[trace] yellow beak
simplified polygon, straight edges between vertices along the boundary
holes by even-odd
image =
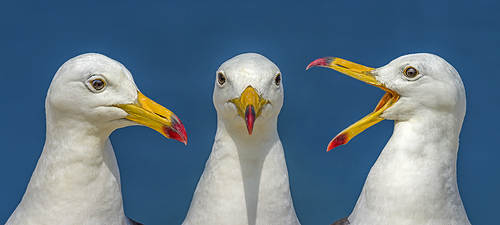
[[[151,128],[157,131],[165,136],[165,137],[177,140],[187,144],[187,136],[185,128],[177,116],[172,112],[159,104],[148,98],[138,91],[138,98],[136,103],[132,104],[121,104],[115,106],[124,110],[129,114],[126,119],[133,121]]]
[[[371,72],[374,68],[368,67],[348,61],[343,59],[331,57],[324,57],[311,62],[306,69],[317,66],[331,68],[354,78],[365,82],[369,84],[380,88],[386,92],[373,112],[363,118],[345,129],[332,140],[329,144],[327,150],[328,151],[340,145],[343,145],[349,142],[353,137],[370,127],[383,120],[380,116],[383,112],[399,100],[400,95],[394,91],[389,89],[375,78]]]
[[[254,88],[250,84],[242,93],[239,98],[233,99],[229,101],[236,105],[239,114],[245,121],[249,135],[251,135],[253,131],[254,124],[256,119],[260,116],[263,106],[270,102],[258,95]]]

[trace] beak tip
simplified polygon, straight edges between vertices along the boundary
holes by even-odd
[[[163,130],[164,130],[165,135],[169,138],[180,141],[186,145],[187,145],[187,134],[184,126],[180,120],[175,116],[173,116],[171,117],[172,125],[171,127],[167,126],[164,126]]]
[[[347,133],[343,133],[338,135],[337,135],[329,144],[327,148],[327,152],[338,146],[346,144],[349,140]]]
[[[334,58],[330,57],[324,57],[315,60],[309,64],[306,68],[306,70],[307,70],[312,67],[316,67],[319,66],[324,67],[329,65],[333,60],[332,59]]]
[[[254,124],[256,118],[255,110],[253,106],[254,105],[248,105],[245,111],[245,120],[249,136],[250,135],[252,135]]]

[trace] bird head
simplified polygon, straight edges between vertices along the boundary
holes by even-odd
[[[240,130],[244,127],[249,136],[254,132],[254,127],[262,126],[266,126],[273,123],[266,123],[266,120],[272,119],[277,120],[277,117],[283,104],[283,91],[282,76],[278,67],[268,59],[261,55],[254,53],[248,53],[236,56],[223,63],[217,71],[213,99],[220,120],[228,121]]]
[[[444,59],[432,54],[420,53],[402,56],[379,68],[371,68],[342,59],[331,57],[326,57],[318,59],[309,64],[307,69],[318,66],[330,68],[367,83],[380,88],[386,92],[372,113],[345,129],[332,140],[328,147],[328,151],[340,145],[345,144],[355,136],[371,126],[385,119],[403,121],[425,117],[430,113],[439,112],[454,114],[453,118],[459,118],[452,123],[461,126],[465,112],[465,90],[458,72],[448,63]]]
[[[51,120],[59,120],[55,123],[87,123],[108,135],[117,128],[138,124],[147,126],[161,133],[166,137],[187,143],[186,131],[180,120],[174,113],[143,95],[138,89],[130,72],[120,63],[103,55],[94,53],[80,55],[69,60],[60,67],[53,79],[47,94],[46,103],[47,118]]]

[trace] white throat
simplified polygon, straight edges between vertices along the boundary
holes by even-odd
[[[66,121],[47,121],[47,136],[45,145],[41,156],[34,171],[29,184],[21,202],[7,222],[7,224],[127,224],[128,220],[124,214],[120,185],[119,171],[114,152],[107,134],[95,134],[95,129],[88,124],[75,121],[68,120]]]
[[[212,151],[194,194],[190,208],[183,224],[299,224],[296,216],[291,197],[288,175],[283,148],[276,129],[276,121],[266,122],[266,124],[274,124],[274,129],[258,129],[265,125],[257,120],[253,134],[249,136],[245,130],[238,132],[228,132],[233,128],[226,127],[219,117],[218,127]]]
[[[458,189],[456,175],[456,163],[458,147],[458,136],[461,126],[461,121],[449,122],[457,117],[451,115],[445,118],[429,117],[427,113],[427,119],[417,118],[395,123],[394,133],[383,150],[378,159],[371,169],[357,203],[348,220],[353,224],[470,224],[461,200]]]

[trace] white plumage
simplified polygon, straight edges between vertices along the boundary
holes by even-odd
[[[194,194],[190,208],[183,224],[229,224],[233,225],[244,224],[284,224],[288,225],[299,224],[294,208],[289,187],[289,181],[284,152],[277,130],[277,118],[283,103],[283,87],[280,70],[276,65],[266,58],[258,54],[250,53],[237,56],[223,63],[217,71],[213,99],[218,119],[216,136],[212,151]]]
[[[334,224],[370,225],[419,224],[435,225],[440,224],[454,224],[461,225],[470,224],[460,197],[456,177],[456,163],[460,132],[466,109],[466,101],[465,90],[458,72],[448,63],[440,57],[430,54],[412,54],[397,58],[385,66],[374,69],[336,58],[329,57],[316,60],[309,66],[322,66],[332,68],[388,91],[374,112],[343,131],[330,144],[329,149],[346,143],[358,133],[381,120],[388,119],[395,121],[394,133],[371,169],[356,205],[351,215]]]
[[[128,225],[136,223],[127,218],[124,213],[120,184],[120,176],[114,152],[108,137],[115,129],[127,126],[142,124],[157,130],[167,137],[186,142],[186,137],[184,128],[176,116],[166,109],[147,98],[139,92],[129,71],[120,63],[100,54],[88,53],[71,59],[61,66],[54,77],[47,94],[46,103],[46,141],[41,155],[22,200],[8,220],[6,224],[10,225],[51,224],[117,224]]]

